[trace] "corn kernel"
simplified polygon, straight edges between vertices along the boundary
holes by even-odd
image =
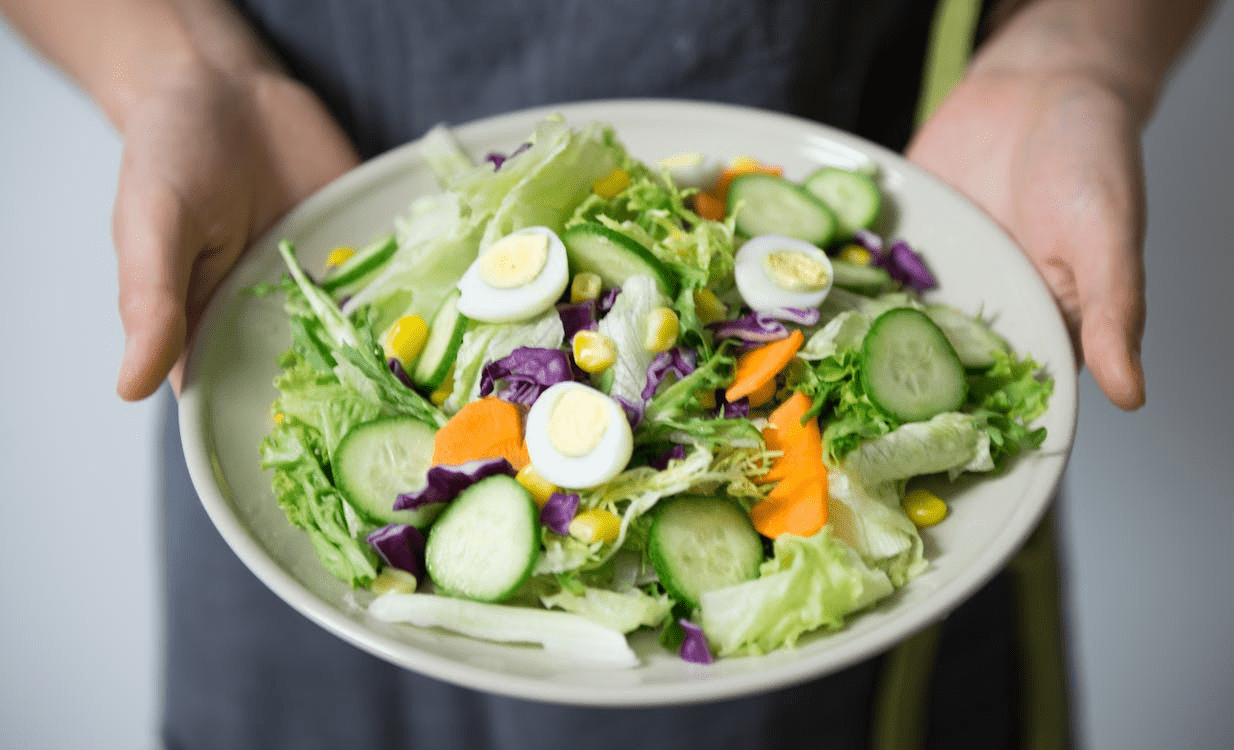
[[[948,507],[944,500],[928,490],[918,488],[907,493],[902,503],[903,509],[915,525],[919,527],[925,527],[934,525],[942,521],[948,513]]]
[[[775,378],[773,378],[748,395],[747,399],[750,407],[755,408],[759,407],[767,403],[775,396],[777,389],[777,383]]]
[[[437,406],[441,406],[452,393],[454,386],[454,381],[453,377],[454,371],[454,367],[452,364],[445,378],[439,387],[430,396],[430,402]]]
[[[427,341],[428,333],[428,327],[424,319],[417,315],[410,315],[399,318],[387,332],[384,343],[384,350],[386,357],[398,359],[404,366],[410,365],[421,353]]]
[[[617,516],[608,510],[597,508],[593,508],[578,513],[571,522],[569,526],[569,532],[571,536],[586,543],[590,543],[599,541],[608,542],[616,540],[619,534],[621,522]]]
[[[561,488],[548,481],[530,464],[517,472],[515,479],[521,485],[530,493],[537,506],[542,508],[553,494],[561,492]]]
[[[370,586],[372,592],[379,595],[390,592],[405,593],[414,593],[419,585],[415,576],[408,572],[397,568],[385,567],[376,577]]]
[[[602,280],[597,274],[588,272],[580,272],[573,277],[570,290],[570,300],[572,304],[598,299],[602,291]]]
[[[594,331],[583,330],[575,334],[571,342],[574,360],[580,369],[592,374],[602,373],[615,363],[617,354],[614,342],[607,335]]]
[[[592,188],[594,193],[604,199],[611,199],[625,190],[630,184],[629,174],[625,170],[617,168],[605,176],[595,181]]]
[[[340,265],[348,260],[356,254],[356,250],[348,246],[337,246],[328,255],[325,262],[326,271],[332,269]]]
[[[870,265],[872,258],[870,251],[866,248],[856,244],[850,244],[842,248],[838,255],[839,259],[852,263],[860,265]]]
[[[696,315],[704,325],[726,319],[728,312],[726,307],[716,296],[713,292],[705,288],[697,288],[693,294]]]
[[[678,318],[674,311],[666,307],[661,307],[653,310],[649,313],[645,322],[644,335],[644,348],[650,352],[663,352],[669,350],[676,344],[680,326]]]

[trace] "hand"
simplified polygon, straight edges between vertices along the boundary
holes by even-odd
[[[113,231],[118,261],[120,312],[127,340],[117,385],[118,395],[131,401],[154,393],[166,377],[179,395],[188,340],[210,296],[247,246],[287,211],[324,184],[354,166],[359,159],[343,133],[314,95],[301,85],[275,72],[260,71],[244,78],[202,66],[164,75],[155,89],[132,107],[122,129],[124,146],[113,218]]]
[[[1035,74],[1019,71],[992,71],[971,74],[953,91],[913,139],[907,156],[966,194],[1005,228],[1042,274],[1068,325],[1079,362],[1085,363],[1111,403],[1130,411],[1145,403],[1145,385],[1139,353],[1145,318],[1143,246],[1144,232],[1144,193],[1139,130],[1132,104],[1099,80],[1075,74]]]

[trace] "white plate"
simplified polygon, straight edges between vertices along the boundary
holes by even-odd
[[[292,238],[307,268],[320,268],[329,249],[339,244],[359,245],[391,230],[394,217],[405,211],[412,197],[438,188],[412,143],[360,166],[308,199],[250,251],[214,299],[195,338],[179,408],[185,452],[194,484],[211,518],[234,551],[277,595],[330,632],[395,664],[468,687],[532,699],[584,705],[643,706],[715,700],[774,689],[833,672],[878,653],[939,618],[967,598],[1005,564],[1042,517],[1058,487],[1075,432],[1076,372],[1068,336],[1056,307],[1037,273],[1003,232],[962,197],[890,151],[812,122],[749,109],[687,102],[642,100],[587,103],[519,112],[463,125],[456,134],[477,159],[491,150],[510,151],[522,142],[544,116],[560,112],[575,127],[590,121],[610,122],[634,156],[650,161],[690,150],[724,159],[747,154],[784,167],[788,178],[801,178],[819,164],[855,165],[872,159],[878,165],[895,214],[891,229],[923,252],[941,284],[931,297],[970,312],[982,311],[1019,352],[1032,354],[1057,380],[1049,411],[1040,422],[1050,432],[1043,448],[1000,477],[966,485],[950,494],[952,513],[944,523],[924,532],[932,568],[877,608],[852,619],[843,631],[806,637],[795,648],[760,657],[722,660],[707,666],[689,664],[658,647],[651,633],[631,638],[642,666],[620,671],[581,670],[547,657],[538,647],[492,644],[434,630],[380,623],[363,613],[363,597],[323,571],[306,535],[289,525],[272,496],[268,476],[259,469],[257,447],[268,428],[277,356],[289,346],[288,326],[277,295],[259,299],[241,292],[256,282],[277,279],[284,270],[274,248],[279,238]]]

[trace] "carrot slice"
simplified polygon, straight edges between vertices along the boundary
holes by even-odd
[[[758,502],[750,510],[751,521],[758,533],[773,539],[784,533],[808,537],[816,533],[827,523],[827,495],[825,478],[816,477],[797,477],[780,482],[765,499]]]
[[[739,357],[735,368],[734,379],[726,391],[726,398],[730,403],[754,393],[771,381],[788,365],[804,342],[804,334],[799,330],[793,330],[788,337],[762,345],[743,354]]]
[[[523,434],[522,413],[517,406],[493,397],[487,397],[467,404],[454,415],[436,432],[432,461],[433,465],[457,465],[474,459],[506,458],[517,472],[530,463]]]
[[[693,200],[693,209],[701,218],[716,221],[724,221],[727,211],[726,201],[710,193],[701,192],[694,195]]]

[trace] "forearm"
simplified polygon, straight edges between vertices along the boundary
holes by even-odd
[[[0,10],[40,52],[67,73],[95,100],[117,129],[122,130],[133,105],[167,78],[202,66],[222,73],[240,75],[248,71],[276,67],[276,63],[236,11],[224,0],[0,0]]]
[[[971,69],[973,73],[1029,72],[1085,76],[1098,79],[1128,101],[1141,125],[1148,119],[1172,67],[1213,6],[1213,0],[1001,0],[991,14],[992,35],[978,52]]]

